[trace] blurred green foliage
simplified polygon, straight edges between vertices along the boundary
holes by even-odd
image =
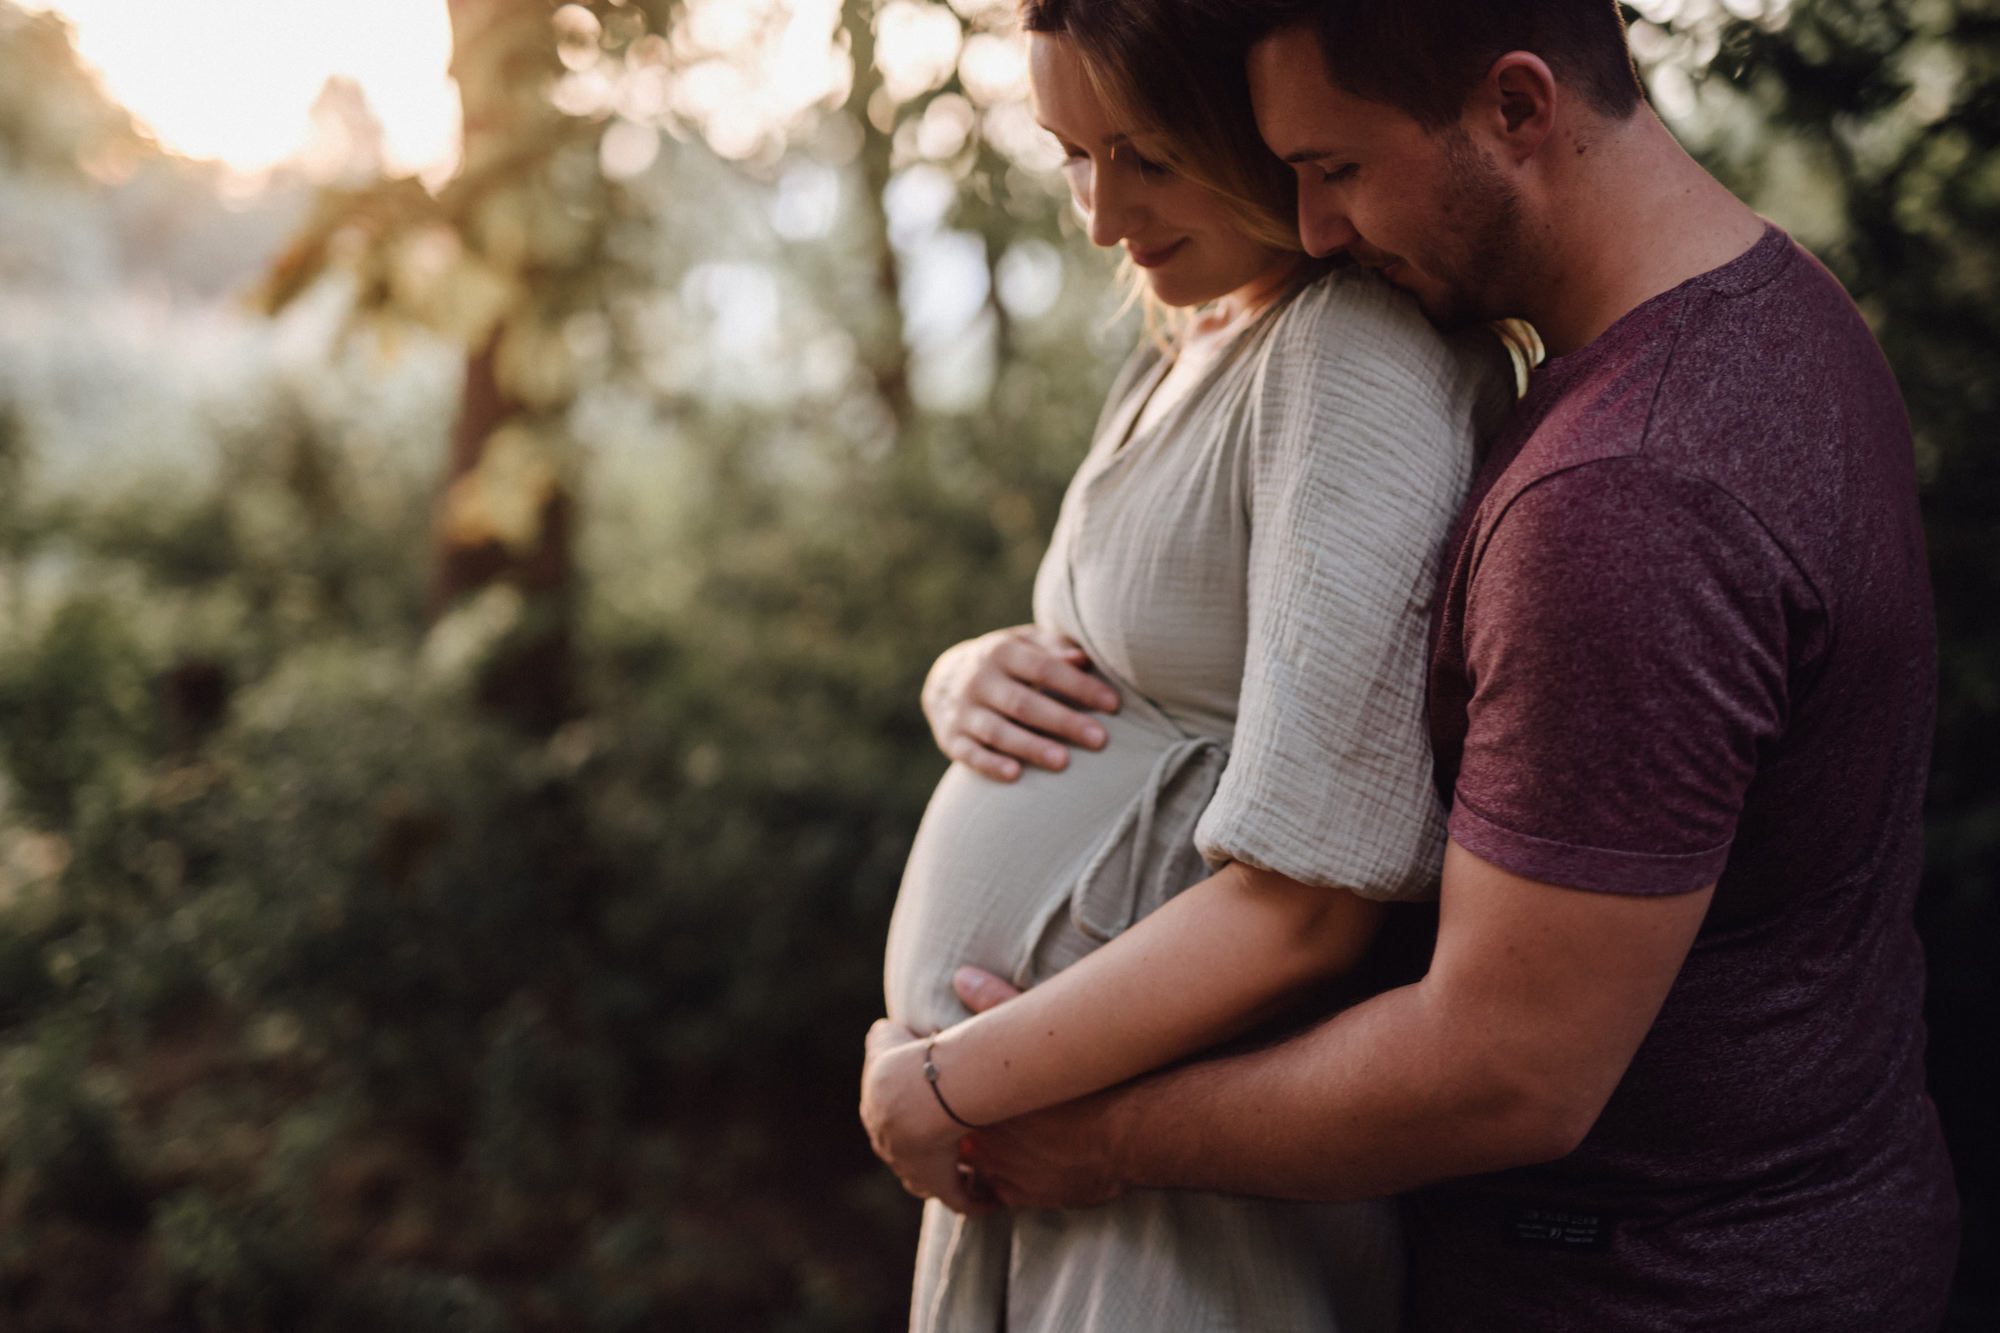
[[[559,726],[524,729],[481,703],[484,677],[539,627],[535,599],[504,576],[434,608],[435,497],[417,469],[385,470],[354,423],[364,405],[282,375],[210,421],[218,465],[207,478],[68,489],[42,484],[56,448],[0,390],[0,1327],[28,1330],[832,1330],[894,1327],[904,1307],[915,1209],[869,1155],[852,1110],[860,1035],[880,1008],[880,942],[911,831],[941,765],[914,705],[922,672],[942,646],[1026,615],[1029,577],[1124,335],[1104,333],[1104,275],[990,116],[954,130],[980,91],[953,67],[896,94],[869,64],[878,6],[849,0],[838,33],[864,68],[817,128],[733,163],[669,142],[651,171],[608,185],[563,146],[607,131],[609,113],[528,121],[547,140],[509,186],[584,215],[590,254],[543,292],[533,263],[506,270],[508,307],[475,309],[491,239],[463,190],[442,216],[407,183],[328,197],[280,280],[351,278],[350,307],[427,322],[395,299],[443,300],[428,322],[474,359],[497,321],[517,316],[565,358],[562,392],[534,409],[581,516],[569,589],[577,699]],[[1968,1200],[1968,1254],[1953,1329],[1991,1327],[1995,1141],[1988,1122],[2000,778],[1990,763],[2000,702],[1994,455],[2000,19],[1983,0],[1811,0],[1782,28],[1711,22],[1688,140],[1729,182],[1813,244],[1861,300],[1902,378],[1918,431],[1946,657],[1924,927],[1933,958],[1933,1068]],[[0,170],[82,167],[125,122],[91,99],[53,25],[0,6]],[[906,270],[921,263],[884,193],[944,180],[953,194],[939,225],[972,238],[990,281],[978,314],[949,341],[987,349],[965,402],[925,398],[926,356]],[[703,357],[703,282],[738,301],[756,286],[718,260],[775,272],[789,322],[750,374]],[[768,237],[762,199],[826,169],[844,201],[824,232]],[[1006,263],[1028,245],[1070,280],[1039,315],[1002,300]],[[996,5],[900,5],[898,22],[986,23]],[[588,7],[620,61],[642,32],[609,1]],[[819,387],[774,394],[765,379],[809,380],[810,347],[835,351]],[[399,445],[442,469],[450,442],[436,428]],[[659,2],[643,22],[669,32],[685,6]],[[622,437],[589,414],[638,413]]]
[[[8,1150],[0,1187],[0,1304],[22,1328],[270,1328],[881,1327],[901,1308],[911,1212],[892,1180],[873,1169],[851,1109],[857,1039],[879,1007],[879,942],[912,827],[939,767],[911,702],[930,656],[955,638],[1021,615],[1037,538],[995,530],[993,499],[1050,512],[1061,471],[1005,448],[1013,431],[1081,433],[1094,385],[1023,368],[1042,388],[1015,395],[1028,411],[949,433],[961,494],[935,482],[922,429],[908,450],[850,470],[805,513],[790,483],[746,476],[750,423],[716,421],[701,511],[675,539],[683,612],[646,616],[648,567],[590,570],[588,712],[533,740],[476,706],[475,676],[520,609],[499,587],[429,624],[421,603],[422,506],[362,500],[336,447],[301,432],[311,468],[270,449],[244,454],[213,490],[167,501],[115,495],[12,515],[13,574],[59,559],[60,587],[24,595],[0,642],[0,741],[10,788],[0,835],[0,1141]],[[121,1292],[52,1283],[77,1229],[125,1237],[142,1282]]]
[[[570,192],[619,259],[560,300],[515,272],[524,318],[545,329],[620,294],[611,359],[535,409],[571,453],[559,466],[588,515],[572,574],[579,703],[558,727],[528,730],[481,704],[483,678],[534,625],[535,600],[504,577],[436,609],[426,585],[437,522],[420,471],[384,472],[331,395],[282,376],[213,419],[212,480],[62,489],[40,483],[49,452],[24,411],[0,416],[0,1149],[0,1326],[25,1329],[868,1329],[892,1326],[904,1310],[915,1207],[869,1155],[852,1108],[860,1036],[880,1008],[880,940],[913,826],[941,766],[913,705],[922,671],[950,641],[1025,617],[1027,582],[1121,340],[1097,336],[1102,306],[1090,289],[1007,335],[977,414],[919,408],[911,394],[886,211],[892,118],[844,168],[866,203],[821,240],[784,251],[806,299],[891,331],[813,396],[769,405],[711,393],[638,389],[646,453],[587,469],[572,402],[590,389],[630,405],[642,323],[707,255],[660,233],[682,202],[727,216],[763,188],[687,148],[657,182]],[[350,192],[305,226],[328,275],[355,259],[343,226],[378,226],[356,269],[359,308],[371,309],[394,228]],[[1024,235],[1064,243],[1046,190],[1010,224],[992,220],[991,264]],[[462,281],[487,244],[472,221],[441,282]],[[517,190],[560,188],[537,157]],[[486,329],[444,330],[476,357]],[[443,461],[436,435],[403,446]]]

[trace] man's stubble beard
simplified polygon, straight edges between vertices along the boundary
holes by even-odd
[[[1434,274],[1442,289],[1428,314],[1440,327],[1451,328],[1517,315],[1505,293],[1513,284],[1509,281],[1529,259],[1524,242],[1521,199],[1517,189],[1502,175],[1489,154],[1479,149],[1462,129],[1454,125],[1442,133],[1446,179],[1440,214],[1444,227]]]

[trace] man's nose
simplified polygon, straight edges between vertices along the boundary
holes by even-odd
[[[1298,201],[1298,222],[1302,245],[1314,257],[1323,258],[1345,250],[1359,238],[1345,210],[1330,200],[1315,196],[1301,189]]]

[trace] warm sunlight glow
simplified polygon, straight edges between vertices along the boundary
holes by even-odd
[[[24,0],[29,7],[52,9],[70,18],[80,55],[101,73],[109,93],[132,110],[166,148],[191,157],[220,159],[241,172],[256,172],[302,153],[312,133],[310,110],[329,77],[342,74],[358,85],[384,132],[383,157],[391,172],[434,171],[456,154],[458,103],[446,73],[451,48],[445,0]]]
[[[708,144],[725,157],[745,158],[782,141],[785,131],[817,108],[835,104],[847,94],[852,66],[832,37],[840,21],[840,0],[687,0],[672,48],[680,64],[663,101],[672,116],[699,128]]]

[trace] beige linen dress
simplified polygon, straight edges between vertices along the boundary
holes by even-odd
[[[1028,768],[1015,783],[997,783],[955,764],[937,787],[913,846],[890,930],[886,971],[889,1016],[923,1034],[968,1017],[949,987],[953,969],[968,962],[1031,986],[1080,958],[1225,860],[1236,859],[1322,886],[1388,900],[1432,893],[1444,839],[1423,720],[1423,659],[1440,547],[1472,474],[1476,422],[1512,399],[1506,358],[1490,335],[1446,340],[1406,297],[1367,273],[1343,269],[1294,290],[1250,323],[1180,401],[1141,433],[1131,428],[1168,361],[1145,345],[1123,370],[1060,515],[1034,589],[1036,622],[1073,637],[1122,697],[1102,751],[1076,750],[1064,773]],[[1388,1331],[1395,1320],[1401,1258],[1390,1204],[1309,1205],[1181,1191],[1139,1191],[1097,1210],[1026,1210],[969,1220],[927,1204],[913,1290],[912,1328],[928,1333]]]

